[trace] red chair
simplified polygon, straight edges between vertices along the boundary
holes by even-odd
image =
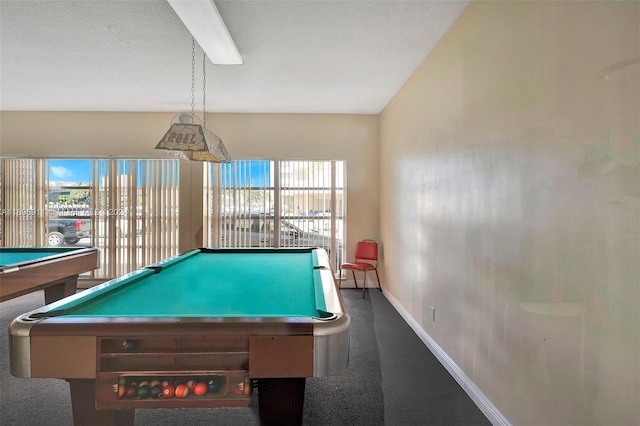
[[[356,288],[358,287],[355,271],[360,271],[364,272],[363,294],[364,299],[366,290],[367,271],[373,270],[375,272],[379,290],[381,291],[381,286],[377,269],[378,257],[378,246],[376,242],[372,240],[364,240],[357,243],[355,254],[355,261],[351,262],[347,262],[340,265],[339,278],[339,287],[340,289],[342,278],[342,269],[351,270],[354,280]]]

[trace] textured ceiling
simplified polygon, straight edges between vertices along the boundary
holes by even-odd
[[[206,70],[206,110],[212,112],[335,113],[378,114],[428,54],[466,6],[466,1],[423,1],[269,0],[243,1],[214,1],[244,60],[244,65],[214,65],[208,62]],[[191,36],[166,0],[40,0],[0,0],[0,109],[7,111],[189,111],[191,107]],[[202,53],[197,46],[195,110],[202,111]]]

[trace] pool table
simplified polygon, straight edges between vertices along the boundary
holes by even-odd
[[[12,248],[2,247],[0,251],[0,302],[14,298],[35,291],[44,289],[45,303],[50,303],[75,293],[79,274],[99,268],[98,248],[86,248],[66,247],[62,248],[44,247],[28,247]]]
[[[302,424],[305,378],[327,376],[340,372],[348,366],[350,319],[333,278],[326,252],[322,249],[223,249],[201,248],[170,258],[19,316],[10,325],[10,361],[12,375],[25,378],[62,378],[70,383],[74,423],[78,425],[99,424],[133,424],[136,408],[183,408],[248,406],[253,391],[257,389],[260,424]]]

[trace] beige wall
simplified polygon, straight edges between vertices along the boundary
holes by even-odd
[[[386,271],[384,281],[391,298],[428,343],[440,351],[472,391],[477,387],[488,408],[492,405],[514,425],[640,425],[640,163],[639,159],[640,83],[640,2],[472,2],[443,39],[381,114],[381,231]],[[431,318],[431,305],[436,309],[436,321]]]
[[[330,159],[345,160],[347,165],[347,209],[348,213],[346,250],[351,253],[357,240],[365,238],[378,238],[378,163],[379,117],[375,115],[283,114],[207,114],[207,127],[222,138],[232,158],[241,159],[273,158],[288,159]],[[148,158],[163,158],[164,154],[153,149],[169,127],[175,113],[41,112],[0,112],[0,155],[28,155],[36,157],[105,157],[114,156]],[[198,246],[202,233],[197,207],[191,217],[181,216],[181,250]],[[181,161],[181,181],[198,182],[201,164]],[[194,204],[202,195],[202,186],[194,184],[190,198],[181,190],[181,199],[191,199]]]
[[[639,262],[640,254],[639,65],[639,4],[634,2],[478,2],[471,5],[379,117],[369,116],[234,114],[210,115],[207,126],[222,137],[234,158],[335,158],[347,160],[348,252],[360,238],[381,238],[385,270],[383,282],[388,295],[424,339],[432,343],[452,372],[459,372],[480,405],[495,406],[507,421],[517,425],[640,424],[640,317]],[[0,153],[42,156],[158,156],[152,148],[165,131],[173,114],[63,113],[2,113]],[[431,305],[436,309],[436,322],[431,319]]]

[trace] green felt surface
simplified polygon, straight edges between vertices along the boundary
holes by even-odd
[[[165,264],[159,273],[136,276],[128,282],[121,283],[113,290],[91,298],[75,307],[61,307],[70,316],[143,317],[307,317],[319,316],[319,311],[326,309],[322,295],[321,300],[317,300],[316,284],[320,283],[320,275],[314,268],[313,252],[294,253],[192,253],[173,259]]]
[[[33,248],[0,248],[0,266],[4,266],[33,261],[52,256],[63,255],[75,250],[79,250],[76,248],[61,249],[43,248]]]

